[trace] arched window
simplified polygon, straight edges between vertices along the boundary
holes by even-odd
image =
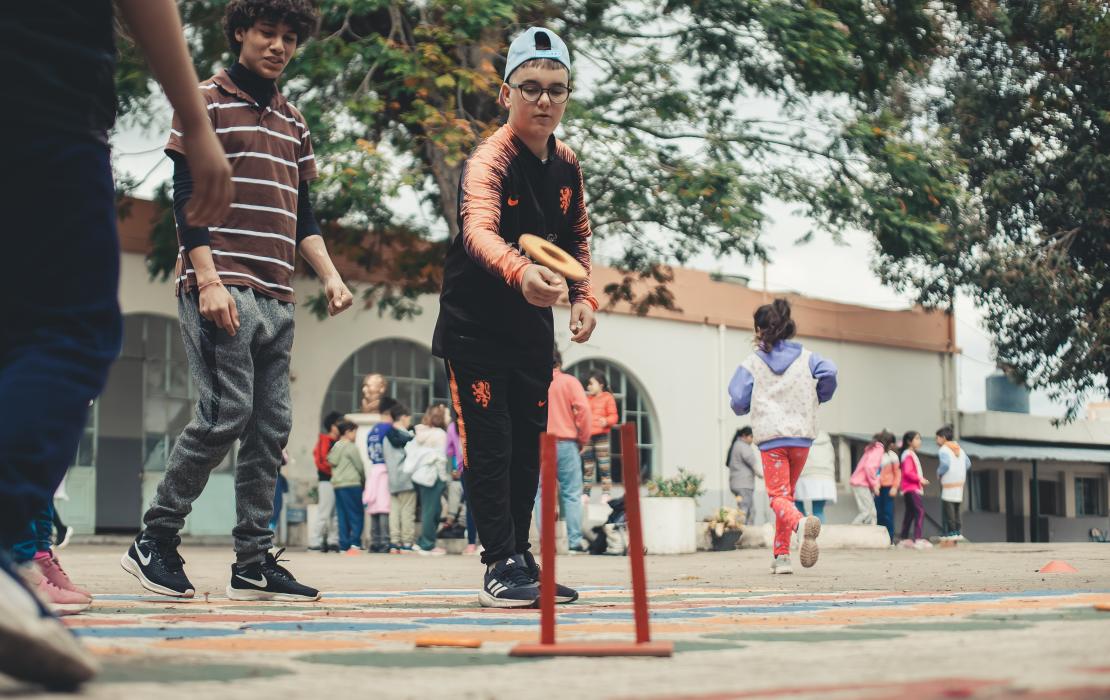
[[[588,359],[571,365],[566,371],[580,379],[585,387],[591,371],[600,370],[607,378],[610,390],[616,400],[618,411],[618,419],[620,423],[632,422],[636,425],[642,478],[651,478],[657,474],[658,466],[656,458],[658,434],[656,421],[647,396],[639,382],[619,366],[602,359]],[[619,437],[615,430],[612,434],[612,464],[614,482],[622,481]]]
[[[441,403],[451,405],[446,376],[442,361],[434,357],[427,348],[411,341],[399,339],[386,339],[367,344],[347,358],[336,371],[328,387],[321,409],[320,420],[332,410],[346,413],[359,412],[361,408],[361,388],[364,377],[370,373],[381,373],[387,381],[386,394],[402,402],[413,411],[415,423],[430,405]]]

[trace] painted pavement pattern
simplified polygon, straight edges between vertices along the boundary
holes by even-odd
[[[501,611],[477,608],[473,589],[329,593],[317,604],[243,603],[217,597],[183,601],[148,595],[98,595],[91,611],[66,621],[105,665],[96,686],[141,682],[182,684],[338,673],[344,669],[406,669],[429,675],[440,669],[566,662],[510,658],[507,654],[513,643],[538,641],[538,613],[534,610]],[[713,654],[746,649],[832,648],[838,643],[867,648],[866,643],[921,637],[943,645],[960,633],[991,633],[983,639],[1005,639],[997,635],[1060,623],[1081,625],[1106,647],[1110,638],[1110,612],[1099,612],[1094,605],[1110,605],[1110,592],[1073,591],[969,592],[850,591],[812,594],[782,591],[660,587],[651,591],[652,636],[675,641],[676,661],[620,660],[622,664],[661,664],[700,660],[703,667],[735,661]],[[1011,697],[1006,679],[945,676],[942,668],[914,681],[803,683],[787,672],[769,688],[707,693],[636,693],[633,697],[717,699],[773,697],[870,698]],[[584,587],[579,603],[558,608],[559,640],[632,639],[631,597],[627,589]],[[1105,665],[1079,665],[1068,688],[1021,693],[1022,698],[1110,698],[1110,654]],[[484,642],[480,650],[414,649],[415,639],[428,636],[477,638]],[[620,683],[610,689],[598,688],[598,697],[622,697]]]

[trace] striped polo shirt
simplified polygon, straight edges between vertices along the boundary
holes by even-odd
[[[282,301],[293,302],[292,274],[295,262],[298,192],[300,182],[315,179],[317,172],[309,131],[302,114],[276,90],[269,105],[262,106],[236,85],[225,70],[200,85],[213,128],[231,164],[234,196],[228,216],[216,226],[209,227],[210,244],[216,269],[225,285],[248,287]],[[179,253],[177,267],[177,294],[188,293],[196,288],[195,274],[181,244],[179,231]],[[185,154],[181,122],[175,112],[166,151]]]

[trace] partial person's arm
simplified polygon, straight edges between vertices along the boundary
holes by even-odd
[[[751,399],[754,386],[754,376],[742,365],[737,368],[728,388],[731,408],[736,415],[746,415],[750,410]]]
[[[215,323],[231,335],[235,335],[240,325],[236,304],[233,298],[224,286],[214,264],[211,247],[207,245],[200,245],[187,252],[188,258],[194,270],[199,291],[199,312],[205,318]]]
[[[329,315],[334,316],[349,308],[353,303],[353,296],[348,288],[342,280],[328,252],[322,236],[318,232],[300,240],[299,249],[302,256],[309,264],[323,283],[328,302],[328,309]]]
[[[611,428],[617,425],[619,418],[615,399],[611,393],[607,393],[604,403],[605,407],[605,427]]]
[[[942,449],[938,453],[938,467],[937,474],[939,478],[946,474],[950,467],[951,453],[950,451],[946,451]]]
[[[832,399],[837,387],[837,369],[834,363],[821,357],[815,353],[811,353],[809,365],[812,376],[818,380],[816,389],[819,403],[824,403]]]
[[[398,448],[403,447],[409,442],[414,439],[414,435],[410,432],[401,430],[395,427],[391,427],[386,435],[386,438],[393,446]]]
[[[215,226],[226,217],[232,197],[231,168],[211,126],[205,104],[197,88],[198,80],[188,52],[176,4],[171,0],[117,0],[117,4],[127,24],[146,57],[156,78],[161,84],[169,101],[183,126],[186,155],[195,183],[192,199],[186,211],[189,221],[196,226]]]

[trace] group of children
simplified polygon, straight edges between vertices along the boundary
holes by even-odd
[[[903,496],[905,508],[899,543],[902,547],[929,548],[933,545],[922,536],[925,513],[923,504],[924,488],[930,483],[924,476],[918,451],[922,443],[921,433],[912,430],[905,433],[901,441],[902,454],[897,451],[897,440],[890,431],[883,430],[872,438],[857,464],[850,481],[859,512],[852,523],[862,525],[877,524],[887,529],[891,543],[895,544],[894,501],[900,492]],[[935,440],[938,447],[938,474],[941,484],[942,518],[942,539],[963,539],[960,512],[970,459],[955,440],[951,426],[943,426],[935,432]]]
[[[412,429],[412,415],[407,407],[388,396],[381,399],[381,420],[369,428],[364,447],[358,444],[358,426],[334,412],[328,415],[324,431],[319,438],[316,453],[320,490],[317,525],[319,530],[309,547],[310,551],[357,552],[363,550],[364,514],[370,517],[370,543],[367,548],[370,553],[414,553],[440,556],[446,552],[436,545],[444,492],[459,479],[463,466],[451,449],[449,409],[442,404],[429,407],[421,423]],[[337,541],[333,546],[327,539],[327,520],[337,519]],[[415,523],[418,502],[421,515],[421,529],[417,537]],[[334,493],[334,501],[322,494],[329,490]]]

